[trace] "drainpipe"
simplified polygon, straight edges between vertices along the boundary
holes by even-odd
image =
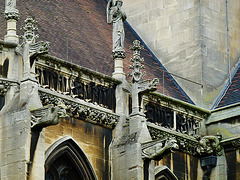
[[[228,66],[229,81],[229,85],[231,82],[231,76],[230,67],[231,69],[230,61],[230,57],[229,42],[229,30],[228,15],[228,0],[226,0],[226,18],[227,32],[227,52]]]

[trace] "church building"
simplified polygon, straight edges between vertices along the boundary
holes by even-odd
[[[91,0],[1,0],[0,11],[3,12],[0,18],[0,180],[155,180],[240,180],[240,0]]]

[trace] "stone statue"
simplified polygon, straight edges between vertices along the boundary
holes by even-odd
[[[122,4],[123,4],[122,0],[116,0],[115,4],[114,5],[113,0],[109,0],[108,4],[107,5],[107,23],[111,24],[112,22],[113,24],[113,31],[112,35],[113,45],[113,52],[124,52],[124,36],[125,38],[124,25],[123,23],[126,19],[126,15],[125,13],[121,11]]]

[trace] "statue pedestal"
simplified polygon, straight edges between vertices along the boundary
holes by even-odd
[[[125,73],[123,71],[123,58],[119,57],[121,58],[115,58],[114,61],[114,73],[112,75],[114,78],[124,80],[122,79],[126,79]]]

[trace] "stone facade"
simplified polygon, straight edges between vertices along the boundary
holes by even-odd
[[[129,18],[129,22],[169,71],[191,80],[191,82],[178,77],[179,84],[189,93],[197,105],[170,97],[155,91],[159,85],[159,79],[154,78],[150,80],[144,78],[143,64],[144,60],[141,55],[143,48],[139,40],[133,41],[133,45],[126,52],[122,49],[115,49],[112,55],[113,75],[109,76],[49,55],[49,43],[45,41],[38,41],[36,21],[29,17],[24,21],[23,34],[23,41],[19,42],[19,38],[16,27],[18,19],[18,12],[15,0],[6,0],[5,17],[7,25],[5,40],[0,42],[0,179],[6,180],[25,179],[33,180],[37,179],[97,179],[101,180],[110,179],[142,179],[146,180],[161,179],[238,179],[239,175],[240,148],[239,127],[239,103],[211,110],[210,107],[228,77],[228,64],[226,50],[226,19],[225,3],[218,1],[182,1],[126,1],[123,7]],[[230,41],[230,69],[233,69],[238,60],[238,31],[236,27],[239,23],[236,17],[239,10],[239,2],[235,1],[228,4],[229,10],[228,17]],[[129,82],[125,74],[124,65],[125,61],[130,61],[131,77]],[[112,8],[119,8],[110,0],[108,4],[111,12]],[[131,49],[133,53],[130,60],[125,58]],[[118,0],[116,4],[122,4],[122,0]],[[174,85],[171,90],[177,90]]]

